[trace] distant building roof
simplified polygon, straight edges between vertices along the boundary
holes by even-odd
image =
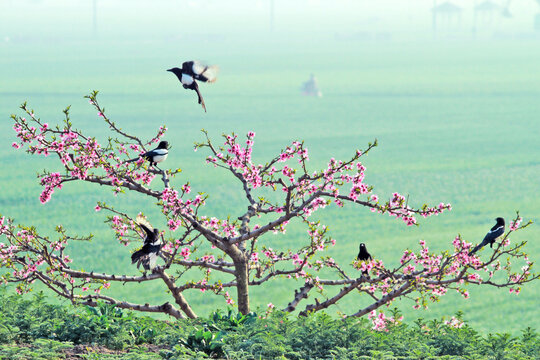
[[[441,13],[461,13],[462,9],[458,6],[448,1],[443,3],[432,8],[433,13],[434,12]]]
[[[492,11],[499,10],[500,6],[492,1],[487,0],[479,4],[475,7],[475,10],[480,11]]]

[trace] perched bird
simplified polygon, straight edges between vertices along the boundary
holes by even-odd
[[[158,145],[158,147],[152,150],[140,155],[136,158],[129,160],[125,162],[132,162],[136,161],[140,158],[143,158],[149,161],[151,166],[157,167],[156,164],[161,162],[165,160],[168,155],[168,149],[169,145],[167,141],[161,141]]]
[[[368,252],[364,243],[360,243],[358,257],[357,255],[357,259],[361,261],[372,260],[372,257]],[[365,269],[363,272],[363,274],[367,274],[368,273]]]
[[[496,223],[485,236],[482,242],[478,245],[470,252],[469,251],[469,256],[473,254],[486,245],[490,244],[491,249],[497,239],[503,235],[505,231],[505,222],[503,218],[499,217],[495,219]]]
[[[159,238],[159,233],[158,229],[154,229],[146,219],[140,215],[136,217],[136,222],[145,233],[144,243],[142,248],[132,254],[131,259],[133,264],[137,263],[137,267],[138,269],[142,263],[144,269],[147,271],[153,269],[162,246],[162,244]]]
[[[185,89],[190,89],[196,91],[198,98],[198,102],[203,108],[206,113],[206,107],[203,99],[198,87],[197,80],[204,82],[212,83],[216,81],[216,77],[218,68],[215,66],[210,66],[204,65],[197,61],[187,61],[182,64],[182,68],[175,67],[167,70],[175,74]]]

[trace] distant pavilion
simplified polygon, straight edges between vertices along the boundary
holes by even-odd
[[[438,5],[436,0],[434,0],[434,5],[432,9],[432,20],[433,32],[435,33],[440,25],[442,25],[446,28],[456,27],[460,25],[461,21],[462,8],[448,1]]]

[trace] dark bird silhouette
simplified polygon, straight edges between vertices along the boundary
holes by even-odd
[[[131,259],[133,264],[137,263],[137,268],[139,268],[141,263],[146,271],[151,270],[155,267],[156,260],[159,255],[160,249],[161,251],[162,244],[159,238],[159,233],[158,229],[154,229],[146,220],[145,218],[139,215],[136,220],[136,221],[139,226],[145,233],[144,243],[142,248],[132,254]]]
[[[175,74],[184,88],[194,90],[197,94],[198,98],[198,102],[203,108],[206,113],[206,107],[198,86],[197,80],[204,82],[212,83],[216,81],[216,77],[218,69],[216,66],[210,66],[204,65],[197,61],[187,61],[182,64],[182,68],[175,67],[167,70]]]
[[[371,260],[373,259],[372,257],[367,250],[365,245],[364,243],[360,243],[358,256],[357,257],[358,260],[363,261]],[[364,271],[361,272],[365,275],[369,272],[364,270]]]
[[[505,231],[505,222],[503,218],[499,217],[496,219],[496,223],[485,236],[482,242],[478,245],[470,252],[469,251],[469,256],[473,254],[483,247],[490,243],[491,249],[497,239],[503,235]]]
[[[136,158],[128,160],[125,162],[132,162],[136,161],[141,157],[149,161],[151,166],[157,167],[156,165],[166,159],[168,155],[168,149],[169,145],[167,141],[161,141],[158,145],[158,147],[145,153],[140,155]]]

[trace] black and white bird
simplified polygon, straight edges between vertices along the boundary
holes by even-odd
[[[190,89],[196,91],[198,98],[198,102],[203,108],[206,113],[206,107],[196,80],[204,82],[212,83],[216,81],[218,69],[217,66],[208,66],[196,61],[187,61],[182,64],[182,68],[175,67],[167,70],[175,74],[185,89]]]
[[[142,215],[137,215],[136,222],[145,234],[143,247],[131,255],[132,264],[137,263],[137,269],[142,264],[145,271],[151,270],[154,268],[162,246],[162,242],[160,240],[158,229],[154,229],[146,219]]]
[[[169,145],[167,141],[161,141],[158,145],[158,147],[143,154],[139,155],[139,157],[125,161],[128,162],[133,162],[143,158],[149,161],[151,166],[155,166],[166,159],[168,155],[168,149]]]
[[[372,257],[367,250],[366,246],[364,243],[360,243],[359,248],[359,252],[356,260],[365,261],[374,259]],[[363,274],[367,274],[368,272],[364,270],[363,273]]]
[[[495,219],[496,223],[485,236],[482,242],[478,245],[470,252],[469,251],[469,256],[473,254],[483,247],[490,243],[491,249],[497,239],[503,235],[505,231],[505,222],[503,218],[499,217]]]

